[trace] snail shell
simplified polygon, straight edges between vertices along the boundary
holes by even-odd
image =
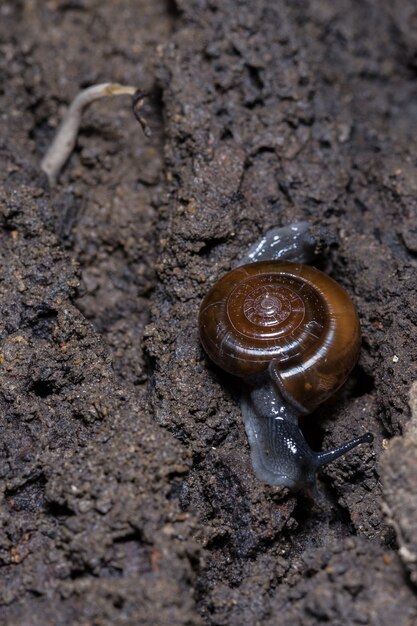
[[[223,276],[211,289],[202,302],[199,317],[201,341],[206,352],[215,363],[228,372],[245,379],[253,377],[269,369],[270,376],[277,385],[283,397],[302,413],[309,413],[336,391],[343,384],[357,360],[360,346],[360,325],[356,310],[348,294],[331,278],[315,268],[299,263],[272,261],[261,261],[240,266]]]

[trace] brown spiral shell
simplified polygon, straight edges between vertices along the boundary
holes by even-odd
[[[297,263],[273,261],[263,261],[241,266],[224,275],[211,289],[202,302],[199,317],[199,326],[202,345],[211,359],[224,370],[239,377],[248,378],[269,369],[270,375],[277,384],[285,398],[303,412],[310,412],[331,395],[343,384],[357,360],[360,346],[360,325],[355,307],[347,293],[331,278],[315,268]]]

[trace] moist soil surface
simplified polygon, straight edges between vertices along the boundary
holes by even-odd
[[[336,624],[411,625],[417,623],[417,393],[416,379],[417,151],[417,12],[415,0],[294,0],[135,0],[4,0],[0,6],[1,129],[0,296],[0,623],[10,625],[198,625],[263,626]],[[307,219],[329,244],[319,265],[349,291],[358,309],[363,332],[360,359],[346,385],[306,421],[305,434],[314,449],[327,449],[369,430],[375,443],[359,447],[320,472],[316,499],[259,483],[254,475],[239,406],[239,382],[210,363],[198,343],[198,305],[209,288],[268,228]],[[145,138],[126,95],[93,103],[84,116],[76,147],[53,190],[39,166],[66,107],[80,89],[105,80],[134,85],[149,93],[142,113],[153,134]]]

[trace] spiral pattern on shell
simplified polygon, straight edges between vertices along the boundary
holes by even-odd
[[[212,360],[227,372],[247,379],[267,369],[285,397],[303,412],[310,412],[334,392],[346,379],[357,359],[360,342],[360,328],[356,310],[347,293],[331,278],[313,267],[289,262],[263,261],[238,267],[224,276],[214,285],[201,304],[199,319],[201,341],[205,350]]]

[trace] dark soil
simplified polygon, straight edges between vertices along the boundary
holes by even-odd
[[[416,380],[417,150],[417,9],[414,0],[310,0],[177,0],[102,1],[98,0],[4,0],[0,5],[1,128],[0,301],[0,408],[1,432],[0,623],[10,625],[192,625],[269,626],[331,624],[411,625],[417,622],[417,393]],[[371,429],[375,444],[359,448],[321,472],[317,502],[261,484],[253,474],[234,381],[210,364],[199,346],[196,320],[199,303],[209,286],[268,228],[303,219],[327,231],[333,244],[323,267],[353,295],[362,321],[363,344],[359,363],[345,387],[315,415],[310,437],[323,450]],[[108,80],[137,85],[151,93],[144,113],[154,133],[145,139],[125,97],[97,102],[86,113],[76,147],[55,190],[51,191],[38,166],[65,108],[80,88]]]

